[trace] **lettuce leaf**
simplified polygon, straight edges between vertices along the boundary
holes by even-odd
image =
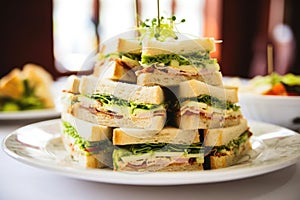
[[[112,59],[120,59],[124,56],[128,58],[133,60],[140,61],[141,59],[141,54],[137,53],[132,53],[116,52],[111,52],[113,53],[103,54],[99,54],[98,60],[99,58],[99,60]]]
[[[195,98],[184,98],[180,99],[180,102],[183,102],[189,100],[193,100],[199,102],[204,103],[208,105],[213,107],[218,108],[229,110],[232,109],[234,111],[238,111],[240,108],[241,107],[236,104],[231,102],[223,101],[215,97],[210,96],[210,95],[203,94]]]
[[[240,147],[240,145],[241,145],[247,141],[248,139],[252,134],[251,132],[247,131],[245,132],[238,137],[237,139],[231,140],[228,144],[216,147],[213,148],[212,152],[217,152],[228,151],[236,149]]]
[[[81,150],[87,155],[96,154],[100,152],[101,151],[107,151],[112,148],[113,148],[111,141],[107,139],[106,140],[96,141],[90,141],[86,140],[78,134],[77,130],[68,122],[66,121],[62,121],[63,129],[63,133],[71,137],[75,140],[74,145],[78,146],[80,150]]]
[[[213,64],[217,63],[217,60],[215,59],[210,58],[209,52],[194,52],[196,53],[184,54],[163,54],[152,56],[143,55],[141,59],[141,63],[150,65],[151,64],[160,64],[162,63],[166,65],[170,65],[172,60],[173,61],[177,61],[179,64],[179,66],[184,65],[192,65],[196,67],[200,67],[204,68],[208,64]]]
[[[187,154],[193,154],[202,153],[204,152],[204,148],[202,147],[202,143],[186,144],[180,144],[160,143],[156,143],[158,144],[150,143],[143,143],[145,144],[141,144],[123,145],[121,148],[125,150],[126,149],[124,152],[125,155],[139,155],[147,153],[158,152],[183,152]]]
[[[91,98],[99,101],[103,104],[108,105],[116,105],[129,107],[132,114],[137,109],[150,110],[155,109],[161,106],[165,107],[165,105],[163,104],[151,104],[141,103],[137,103],[130,101],[125,100],[120,98],[118,98],[112,95],[102,94],[94,94],[90,96],[92,97]]]

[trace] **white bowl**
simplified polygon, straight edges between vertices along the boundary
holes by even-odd
[[[253,120],[266,122],[286,127],[292,129],[300,131],[300,96],[276,96],[264,95],[252,93],[239,93],[239,103],[241,107],[242,114],[248,119],[252,119]]]

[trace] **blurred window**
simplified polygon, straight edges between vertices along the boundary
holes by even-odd
[[[57,68],[59,72],[70,71],[79,71],[82,67],[86,59],[97,47],[97,37],[94,24],[92,20],[93,14],[93,0],[53,0],[53,26],[54,48],[55,63]]]
[[[135,6],[137,1],[139,8],[139,16],[141,20],[150,19],[157,17],[157,1],[151,0],[63,0],[53,0],[53,18],[54,54],[56,67],[60,73],[71,71],[83,71],[92,69],[92,63],[88,62],[89,58],[93,56],[97,53],[99,40],[102,42],[112,37],[133,29],[136,24],[136,10]],[[203,13],[205,0],[188,0],[188,4],[186,0],[160,0],[160,15],[166,17],[176,15],[179,20],[186,19],[186,22],[178,26],[178,31],[197,36],[203,36]]]

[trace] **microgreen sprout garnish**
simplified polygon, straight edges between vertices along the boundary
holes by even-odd
[[[138,27],[138,30],[140,34],[140,41],[142,41],[145,37],[154,38],[159,41],[163,42],[164,41],[168,38],[178,39],[178,37],[176,34],[177,31],[176,26],[177,25],[185,22],[185,19],[183,19],[178,22],[176,22],[176,16],[171,16],[173,17],[166,18],[162,16],[159,20],[156,18],[151,19],[153,20],[147,19],[146,20],[141,22],[140,27]]]

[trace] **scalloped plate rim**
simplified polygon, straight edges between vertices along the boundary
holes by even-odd
[[[47,162],[33,158],[28,158],[14,152],[8,141],[13,137],[18,136],[23,131],[32,130],[32,128],[36,128],[50,126],[55,126],[59,123],[60,119],[55,119],[35,123],[20,128],[6,136],[2,143],[3,150],[11,157],[25,164],[69,177],[83,180],[107,183],[133,185],[175,185],[198,184],[212,183],[236,180],[261,175],[279,170],[295,164],[299,160],[300,154],[299,148],[297,151],[298,153],[292,156],[281,158],[277,160],[265,163],[257,163],[252,165],[248,163],[221,169],[190,172],[157,172],[153,173],[129,172],[116,172],[110,169],[87,169],[73,166],[66,163],[66,165],[54,162]],[[249,120],[250,128],[263,127],[265,126],[285,131],[289,134],[288,136],[297,136],[297,142],[300,142],[300,135],[294,131],[275,125],[262,122],[258,122]],[[50,140],[60,138],[56,135]]]

